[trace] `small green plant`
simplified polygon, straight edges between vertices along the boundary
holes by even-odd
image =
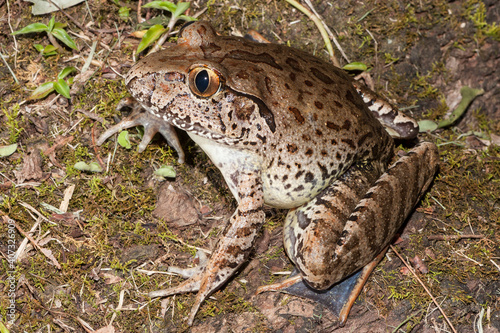
[[[41,23],[34,23],[27,26],[19,30],[12,33],[12,35],[16,35],[23,34],[41,32],[46,32],[50,41],[52,45],[43,46],[40,44],[34,44],[34,46],[42,55],[46,56],[55,55],[58,49],[62,48],[56,40],[56,38],[72,49],[76,50],[78,49],[74,41],[64,29],[67,25],[65,23],[55,22],[55,18],[53,16],[50,20],[48,25]]]
[[[6,157],[12,155],[17,149],[18,145],[15,143],[10,145],[4,146],[0,146],[0,157]]]
[[[129,11],[130,13],[130,8],[126,7],[120,7],[118,12],[119,16],[122,20],[128,20],[129,16],[130,16]]]
[[[172,15],[166,28],[161,24],[156,24],[149,28],[142,38],[142,39],[135,53],[138,54],[148,47],[157,40],[157,42],[150,52],[151,53],[158,51],[160,47],[168,37],[173,28],[179,20],[190,21],[196,20],[194,18],[182,14],[190,7],[190,3],[186,2],[181,2],[176,5],[168,1],[153,1],[143,6],[143,8],[153,8],[169,11]]]
[[[391,64],[396,62],[400,59],[399,57],[395,57],[389,53],[384,53],[385,60],[385,64]]]
[[[463,86],[460,91],[462,98],[459,104],[447,119],[436,122],[429,120],[423,120],[419,121],[420,132],[424,132],[428,131],[431,132],[439,128],[442,128],[450,126],[453,124],[464,114],[468,107],[476,97],[482,95],[485,91],[481,89],[473,89],[469,87]]]
[[[73,84],[73,77],[69,78],[66,82],[64,79],[66,76],[76,71],[76,67],[66,67],[59,73],[55,81],[47,82],[44,83],[34,90],[30,96],[30,99],[40,99],[45,97],[49,94],[54,90],[66,98],[70,99],[69,89],[69,85]]]
[[[486,8],[484,2],[478,2],[480,3],[475,5],[476,8],[469,10],[469,17],[472,21],[478,30],[477,36],[481,39],[483,34],[492,38],[497,41],[500,41],[500,27],[495,23],[489,25],[486,21],[486,16],[485,18]]]
[[[354,72],[363,72],[367,70],[368,68],[369,67],[365,64],[361,62],[352,62],[350,63],[345,65],[341,68],[349,72],[351,71]]]
[[[10,133],[9,138],[9,142],[13,144],[16,143],[18,137],[23,129],[24,128],[20,128],[18,118],[17,118],[19,114],[20,108],[19,104],[15,104],[14,106],[8,109],[1,108],[3,112],[6,117],[5,128],[9,129]]]

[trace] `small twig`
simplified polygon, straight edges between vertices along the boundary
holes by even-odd
[[[96,121],[101,122],[99,123],[104,124],[105,120],[103,118],[96,114],[92,112],[81,109],[75,109],[76,112],[79,112],[83,114],[89,118]]]
[[[317,13],[310,0],[305,0],[305,1],[314,13],[322,23],[330,38],[334,43],[337,48],[346,61],[349,63],[351,62],[350,60],[345,53],[340,44],[337,40],[333,33],[329,28],[320,15]]]
[[[446,241],[451,240],[470,239],[478,239],[486,237],[483,235],[467,234],[463,234],[465,235],[433,235],[426,237],[430,240],[435,240]]]
[[[86,332],[90,333],[95,332],[95,331],[89,324],[79,317],[76,317],[76,319],[85,330]]]
[[[19,82],[15,74],[12,70],[11,68],[4,57],[5,56],[1,53],[0,52],[0,56],[5,65],[8,69],[14,79],[17,85],[18,83],[19,85]]]
[[[463,257],[482,267],[484,265],[479,262],[469,257],[464,254],[459,252],[460,251],[455,251],[456,255],[457,253],[458,255]]]
[[[446,210],[446,207],[439,202],[435,197],[431,196],[431,197],[442,209]]]
[[[137,21],[140,25],[143,21],[142,20],[141,14],[142,4],[142,0],[139,0],[137,4]]]
[[[62,268],[53,255],[50,254],[52,253],[48,251],[44,248],[39,245],[38,242],[27,233],[17,224],[15,224],[16,229],[26,238],[31,242],[34,247],[51,261],[58,269],[62,269]]]
[[[11,16],[9,1],[6,1],[7,11],[7,20],[11,33],[14,33],[14,30],[11,23],[11,19],[12,15]],[[16,36],[14,35],[13,34],[14,48],[15,51],[14,56],[16,60],[17,58],[18,48]],[[18,83],[17,79],[16,78],[16,83]],[[16,63],[16,61],[13,62]],[[9,69],[10,71],[10,68]]]
[[[91,133],[92,145],[94,149],[98,163],[99,163],[101,168],[103,169],[105,168],[105,164],[102,159],[100,155],[97,147],[98,147],[95,141],[95,126],[93,126],[91,130]]]
[[[176,242],[182,243],[181,244],[186,246],[197,250],[200,251],[204,252],[208,254],[212,254],[212,251],[198,247],[191,245],[187,243],[180,239],[176,238],[175,239],[171,238],[170,239]]]
[[[398,257],[413,275],[425,290],[431,298],[434,303],[438,308],[453,332],[458,333],[457,332],[447,316],[437,301],[434,297],[430,292],[429,290],[418,276],[413,269],[402,257],[398,252],[394,246],[390,245],[390,247],[392,250]]]
[[[61,45],[58,43],[56,39],[51,32],[47,32],[48,37],[52,45],[58,49],[62,49]]]
[[[497,264],[491,259],[490,260],[496,268],[500,271],[500,266]]]
[[[68,136],[70,137],[61,138],[63,139],[57,141],[54,145],[46,149],[43,153],[45,156],[49,155],[55,152],[55,150],[61,148],[65,146],[69,143],[74,139],[74,136]]]
[[[370,31],[371,30],[365,29],[366,31],[370,36],[374,42],[375,46],[375,61],[376,67],[378,64],[378,43],[374,36],[373,35]]]
[[[53,224],[53,225],[57,225],[58,224],[51,221],[42,214],[35,209],[35,208],[28,204],[22,201],[18,202],[24,207],[29,210],[36,214],[39,218],[41,218],[47,222]]]
[[[162,274],[167,275],[178,276],[178,274],[165,271],[145,270],[147,269],[136,269],[136,271],[147,275],[149,276],[155,274]]]
[[[327,49],[330,56],[331,61],[335,66],[340,67],[339,61],[335,58],[333,48],[328,37],[328,35],[324,27],[319,18],[306,8],[294,0],[285,0],[290,4],[296,8],[310,18],[315,24],[319,30],[326,45],[325,45]]]

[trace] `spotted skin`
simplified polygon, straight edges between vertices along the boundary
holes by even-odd
[[[196,22],[182,28],[177,45],[148,56],[138,62],[126,76],[126,85],[131,94],[148,112],[135,117],[132,123],[157,128],[163,124],[170,142],[176,135],[171,126],[184,130],[201,147],[220,170],[239,204],[205,267],[200,267],[193,276],[177,287],[150,293],[151,297],[171,295],[188,292],[199,292],[188,319],[190,326],[202,302],[232,276],[246,260],[265,218],[263,205],[290,209],[284,228],[285,248],[308,284],[317,289],[325,289],[367,264],[391,239],[433,177],[437,163],[437,150],[433,144],[425,143],[426,150],[417,149],[386,172],[389,163],[393,156],[393,138],[388,134],[399,131],[398,137],[415,137],[415,123],[402,115],[394,108],[379,107],[380,101],[362,88],[341,70],[306,53],[281,45],[256,43],[237,37],[218,36],[207,22]],[[119,124],[103,134],[98,143],[124,127]],[[413,185],[405,189],[397,179]],[[182,149],[176,144],[175,149],[183,156]]]

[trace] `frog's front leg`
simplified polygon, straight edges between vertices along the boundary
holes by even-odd
[[[288,213],[284,231],[285,245],[287,252],[298,268],[304,281],[311,287],[317,290],[325,290],[354,273],[371,262],[375,262],[374,258],[384,250],[431,182],[437,169],[438,161],[437,147],[433,143],[424,142],[415,147],[405,156],[400,159],[378,178],[378,169],[369,165],[356,164],[349,171],[309,203]],[[342,308],[348,312],[341,314],[341,321],[345,321],[350,307],[361,290],[362,285],[354,289],[349,300],[350,304]],[[364,279],[372,271],[368,271],[362,274]]]
[[[148,295],[152,297],[169,296],[175,294],[198,291],[195,303],[192,308],[188,320],[188,324],[192,325],[195,316],[202,302],[232,276],[237,269],[245,262],[252,247],[257,234],[265,219],[263,208],[264,200],[260,172],[256,171],[252,172],[235,171],[233,179],[237,182],[239,206],[231,217],[222,237],[218,241],[212,254],[206,266],[200,272],[176,287],[169,289],[152,292]]]
[[[132,113],[124,119],[104,132],[97,140],[97,145],[101,145],[111,136],[125,129],[138,126],[144,126],[144,134],[138,148],[138,152],[144,151],[149,143],[153,138],[156,133],[161,133],[167,141],[178,153],[178,162],[182,164],[185,160],[185,155],[173,126],[149,112],[133,99],[131,98],[125,98],[119,102],[116,109],[120,111],[126,107],[132,108]]]

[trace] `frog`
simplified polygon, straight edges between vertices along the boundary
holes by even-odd
[[[206,298],[222,287],[248,259],[265,219],[265,206],[289,210],[286,216],[283,229],[284,249],[297,270],[297,274],[275,285],[262,287],[259,291],[281,290],[322,302],[322,297],[338,286],[349,283],[337,312],[341,323],[345,324],[350,309],[371,272],[383,256],[389,244],[431,183],[438,168],[439,156],[436,145],[431,142],[418,142],[403,156],[395,158],[394,139],[415,140],[419,130],[415,121],[339,68],[303,51],[279,44],[255,42],[241,37],[219,35],[208,21],[197,21],[186,24],[181,30],[176,44],[142,58],[130,69],[125,79],[126,88],[144,111],[133,115],[104,132],[97,142],[100,146],[107,138],[123,129],[141,125],[146,131],[139,148],[144,149],[156,132],[161,132],[178,153],[180,164],[185,158],[175,128],[185,132],[201,148],[220,171],[238,204],[207,261],[191,270],[186,280],[177,286],[149,293],[150,298],[196,292],[196,299],[188,317],[188,325],[192,325],[199,308]]]

